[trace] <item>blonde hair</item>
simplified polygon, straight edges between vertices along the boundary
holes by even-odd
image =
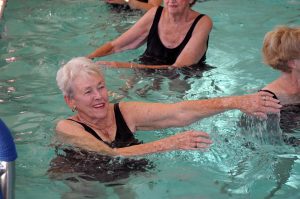
[[[64,96],[73,97],[72,83],[79,75],[85,77],[83,76],[97,75],[101,76],[104,78],[100,68],[100,66],[96,65],[93,61],[85,57],[75,57],[69,61],[58,70],[56,78],[57,84],[59,88],[62,92]]]
[[[268,32],[265,36],[262,50],[264,63],[271,66],[275,69],[280,70],[284,72],[290,72],[291,69],[288,66],[288,61],[300,58],[300,27],[277,26],[273,31]]]

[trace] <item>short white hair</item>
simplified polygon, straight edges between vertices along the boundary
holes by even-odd
[[[56,78],[57,84],[59,88],[62,92],[64,96],[73,97],[72,83],[79,75],[82,76],[98,75],[103,77],[103,75],[99,66],[92,61],[92,60],[85,57],[77,57],[73,58],[64,65],[58,70]]]

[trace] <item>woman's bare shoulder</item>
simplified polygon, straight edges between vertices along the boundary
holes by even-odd
[[[283,87],[287,87],[282,85],[284,85],[282,80],[283,79],[279,78],[270,83],[265,86],[262,90],[267,90],[271,91],[275,93],[284,91],[285,90],[287,89]]]
[[[69,133],[74,132],[74,130],[83,129],[83,127],[79,124],[71,120],[65,119],[61,119],[63,120],[59,120],[56,125],[56,132],[60,134],[62,133],[65,134],[71,134]]]
[[[153,7],[146,12],[142,17],[142,18],[153,19],[156,12],[159,6],[155,6]]]

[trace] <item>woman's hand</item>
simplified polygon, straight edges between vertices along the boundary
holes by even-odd
[[[185,131],[172,136],[166,138],[162,140],[167,149],[168,147],[170,151],[171,150],[176,150],[180,149],[185,150],[194,150],[208,148],[212,142],[208,134],[204,132],[198,131]]]
[[[280,113],[280,108],[283,106],[279,104],[280,101],[274,98],[272,94],[267,92],[260,91],[260,92],[253,94],[241,96],[243,98],[240,103],[240,110],[248,114],[259,117],[265,119],[267,119],[267,114],[270,113]]]

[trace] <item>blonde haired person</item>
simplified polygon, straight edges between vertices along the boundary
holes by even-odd
[[[294,130],[300,127],[299,123],[300,107],[300,26],[291,27],[293,26],[278,26],[266,34],[263,43],[262,51],[264,63],[281,72],[281,75],[275,80],[266,86],[261,90],[271,93],[275,99],[279,99],[283,106],[281,109],[280,125],[283,131],[287,133],[291,133]],[[287,136],[285,139],[290,144],[295,145],[299,145],[300,141],[294,137]]]

